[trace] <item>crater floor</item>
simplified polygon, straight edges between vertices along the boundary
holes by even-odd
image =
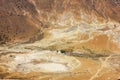
[[[0,80],[14,79],[23,80],[120,80],[120,0],[0,0]]]
[[[11,47],[1,47],[0,60],[0,78],[9,79],[14,79],[31,80],[35,79],[40,80],[80,80],[119,80],[120,74],[120,55],[118,54],[110,54],[106,56],[101,56],[95,57],[97,56],[91,56],[87,54],[79,53],[74,53],[74,55],[71,54],[66,52],[67,53],[61,53],[58,51],[44,50],[39,47],[35,46],[30,46],[27,44],[21,45],[15,45]]]

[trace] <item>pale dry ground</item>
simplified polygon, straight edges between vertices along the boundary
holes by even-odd
[[[13,52],[5,54],[2,54],[0,58],[1,59],[0,64],[0,77],[6,79],[14,79],[31,80],[69,80],[67,79],[72,80],[116,80],[119,78],[120,74],[120,55],[110,55],[106,57],[92,58],[87,58],[86,56],[80,57],[69,56],[55,52],[56,51],[40,51],[42,52],[34,53],[35,54],[29,53],[17,53]]]
[[[117,30],[115,29],[110,29],[103,31],[100,30],[101,28],[98,29],[94,27],[96,25],[91,25],[92,27],[87,26],[87,24],[82,25],[84,26],[78,27],[80,26],[76,27],[75,26],[71,27],[59,27],[49,28],[43,32],[45,32],[44,38],[33,43],[13,44],[5,46],[1,46],[0,49],[0,78],[8,79],[12,79],[33,80],[117,80],[120,76],[120,54],[118,53],[120,50],[118,46],[119,42],[117,44],[117,45],[113,44],[113,43],[115,39],[110,37],[109,35],[120,36],[116,34],[113,33]],[[59,50],[64,50],[68,53],[64,54],[60,53]],[[99,26],[103,26],[102,30],[106,24],[102,24]],[[120,40],[117,37],[116,42]],[[110,24],[108,24],[112,26],[114,25]]]
[[[45,72],[66,72],[70,71],[75,68],[77,68],[80,64],[80,62],[76,59],[73,57],[69,57],[64,55],[58,54],[54,52],[50,51],[43,51],[39,52],[30,54],[19,54],[15,56],[14,60],[7,64],[8,67],[9,65],[10,69],[8,70],[13,71],[24,72],[28,73],[32,71]]]
[[[118,79],[120,76],[120,55],[118,54],[110,54],[106,56],[104,56],[104,55],[100,57],[92,56],[92,57],[88,55],[82,53],[76,54],[78,53],[73,53],[77,55],[70,56],[72,55],[70,54],[66,54],[66,55],[56,51],[44,50],[43,51],[40,47],[32,46],[22,46],[14,45],[14,47],[8,48],[3,47],[1,48],[0,61],[0,77],[6,79],[11,79],[30,80],[118,80]],[[79,56],[79,54],[80,54],[83,56]]]
[[[0,79],[10,79],[31,80],[119,80],[120,76],[120,23],[120,17],[119,12],[120,14],[119,0],[0,0],[0,44],[8,43],[4,46],[0,45]],[[58,51],[62,50],[68,52],[64,54],[59,52]],[[17,42],[27,42],[18,44],[17,45]],[[16,43],[16,44],[8,44],[9,42],[12,43]]]
[[[43,30],[44,34],[44,38],[43,39],[39,41],[39,40],[33,43],[29,44],[26,45],[29,46],[35,46],[40,47],[44,49],[53,50],[59,50],[63,49],[65,50],[72,51],[83,52],[89,49],[95,53],[108,53],[106,54],[113,53],[119,53],[120,51],[120,38],[119,40],[120,34],[120,24],[116,23],[115,25],[117,26],[116,28],[112,22],[97,24],[93,24],[95,23],[88,24],[85,22],[81,22],[81,23],[75,26],[68,25],[68,26],[61,27],[57,27],[53,26],[52,27],[45,30]],[[109,27],[106,27],[107,26]]]

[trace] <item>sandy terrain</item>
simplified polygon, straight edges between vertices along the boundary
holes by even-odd
[[[120,0],[0,0],[0,80],[3,79],[31,80],[120,80]]]
[[[77,55],[66,54],[68,53],[64,54],[56,51],[45,50],[41,50],[41,48],[34,47],[35,49],[33,50],[32,51],[33,47],[23,46],[25,47],[19,45],[19,49],[18,46],[15,46],[9,49],[8,48],[1,48],[1,52],[4,49],[4,52],[0,54],[0,74],[1,78],[8,79],[13,79],[32,80],[69,80],[67,79],[72,80],[115,80],[119,79],[120,73],[120,55],[118,54],[110,54],[106,56],[98,56],[98,57],[87,55],[89,54],[84,54],[78,53],[80,54],[75,53],[73,53]],[[24,50],[20,52],[16,52],[20,50]],[[17,50],[14,50],[15,49]]]
[[[31,54],[19,54],[15,56],[13,57],[15,57],[13,61],[11,61],[6,65],[9,66],[9,70],[12,71],[16,71],[26,73],[24,72],[28,73],[32,71],[45,72],[66,72],[70,71],[75,68],[79,67],[80,63],[78,60],[73,57],[69,57],[64,55],[58,54],[57,53],[48,51],[49,52],[45,51],[40,51],[42,52],[39,52]]]

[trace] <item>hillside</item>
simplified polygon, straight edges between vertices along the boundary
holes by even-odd
[[[31,80],[29,79],[52,80],[80,80],[81,77],[84,80],[117,80],[118,77],[119,79],[120,63],[120,23],[120,0],[0,0],[0,69],[0,78],[11,79],[25,79]]]

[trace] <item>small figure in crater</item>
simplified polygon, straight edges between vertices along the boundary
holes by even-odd
[[[66,51],[64,50],[57,50],[57,53],[62,54],[60,53],[65,54],[66,54]]]

